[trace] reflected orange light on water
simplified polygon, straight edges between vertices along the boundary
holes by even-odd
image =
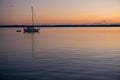
[[[118,28],[69,28],[65,29],[67,28],[61,29],[62,28],[59,28],[55,29],[51,29],[45,30],[43,29],[41,33],[42,36],[44,34],[45,39],[40,40],[43,41],[40,43],[44,44],[53,45],[55,47],[64,47],[63,44],[67,46],[72,50],[73,49],[79,50],[79,48],[82,48],[83,50],[86,49],[95,49],[96,47],[96,50],[101,49],[109,49],[116,48],[120,47],[120,29]],[[46,42],[47,43],[42,43],[42,42]]]

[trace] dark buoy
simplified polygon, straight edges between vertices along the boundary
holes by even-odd
[[[21,30],[16,30],[16,32],[21,32]]]

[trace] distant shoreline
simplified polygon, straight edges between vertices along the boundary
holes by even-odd
[[[35,27],[120,27],[120,23],[119,25],[115,24],[110,24],[112,25],[35,25]],[[0,25],[0,27],[32,27],[34,26],[28,25]]]

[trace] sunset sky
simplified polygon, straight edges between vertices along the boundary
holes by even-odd
[[[33,4],[34,8],[34,17],[36,24],[112,24],[112,23],[116,24],[120,23],[120,0],[0,0],[0,25],[6,25],[10,24],[11,25],[18,24],[23,25],[28,24],[32,24],[31,19],[31,7]]]

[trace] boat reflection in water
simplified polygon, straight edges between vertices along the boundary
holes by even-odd
[[[32,33],[32,57],[34,57],[34,33]]]

